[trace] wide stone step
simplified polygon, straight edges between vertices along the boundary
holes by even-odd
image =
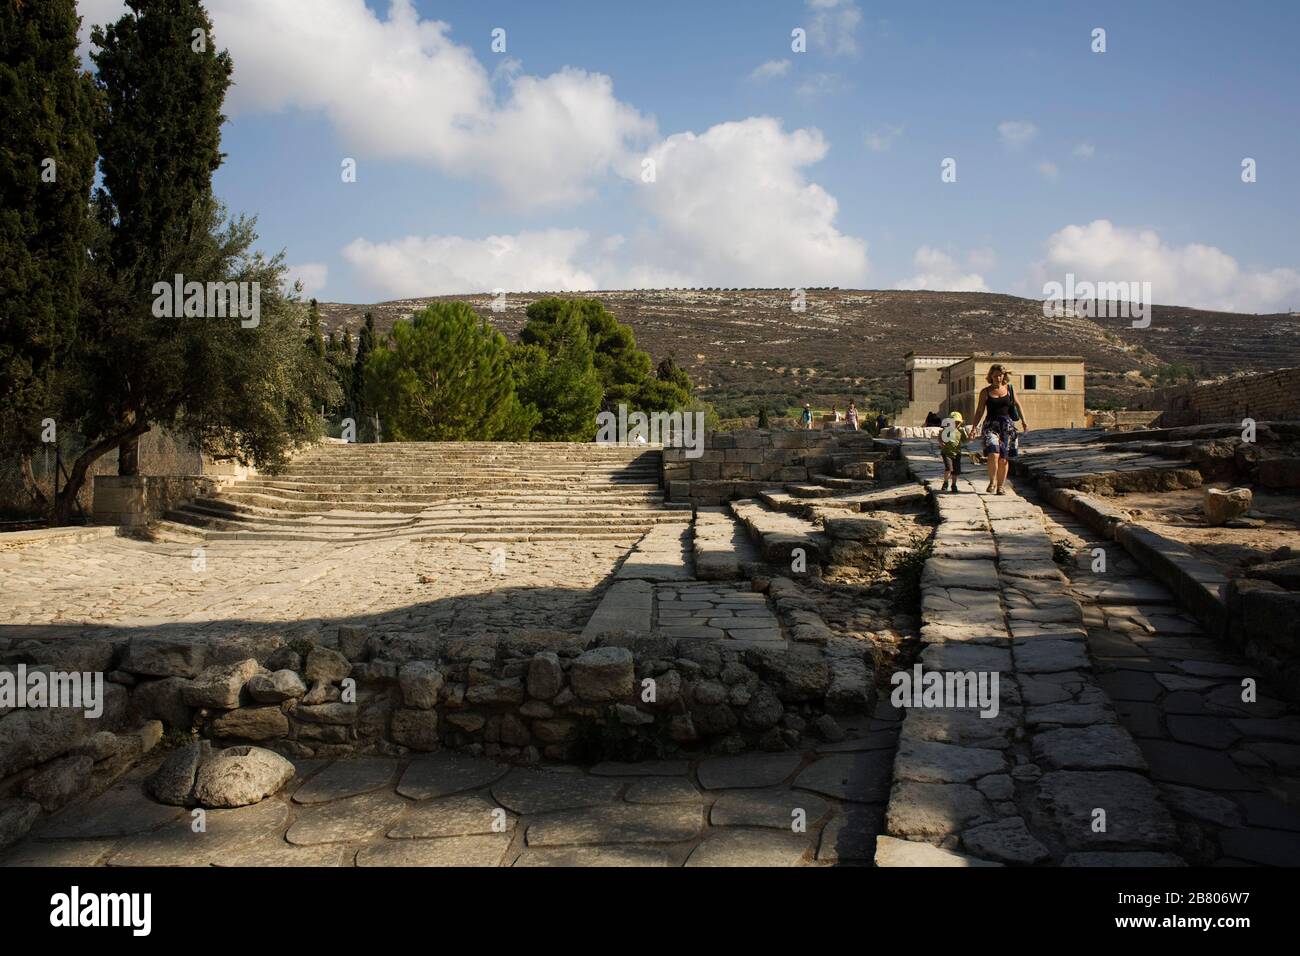
[[[701,507],[696,512],[693,528],[693,550],[696,577],[702,580],[731,580],[745,578],[759,561],[759,555],[750,539],[747,527],[723,507]]]
[[[786,491],[795,498],[812,499],[830,497],[837,493],[834,489],[821,484],[803,483],[789,483],[784,486]]]
[[[772,510],[762,502],[754,499],[742,499],[730,502],[729,507],[733,515],[747,527],[764,560],[778,564],[790,564],[795,558],[796,549],[802,549],[808,566],[825,563],[829,554],[829,538],[821,532],[809,521],[784,512]]]

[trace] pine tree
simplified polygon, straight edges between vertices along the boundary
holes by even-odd
[[[558,316],[544,349],[541,345],[520,345],[521,354],[516,360],[519,400],[536,410],[541,418],[530,436],[536,441],[591,441],[595,434],[597,413],[600,409],[603,390],[594,362],[594,354],[583,318],[576,309],[568,309]]]
[[[76,334],[81,275],[88,236],[88,203],[96,156],[92,125],[98,97],[91,76],[82,70],[76,51],[78,19],[74,0],[43,0],[39,3],[0,0],[0,455],[20,457],[32,496],[42,504],[44,497],[32,481],[28,455],[40,444],[44,419],[53,418],[61,429],[57,406],[60,373]]]
[[[539,415],[523,406],[516,395],[510,361],[510,348],[504,337],[463,302],[438,302],[395,324],[386,344],[377,345],[365,363],[366,402],[380,414],[386,438],[400,441],[526,440]]]

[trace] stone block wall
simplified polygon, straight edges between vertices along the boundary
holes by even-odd
[[[1161,427],[1176,427],[1186,425],[1237,422],[1248,417],[1261,421],[1276,420],[1292,420],[1300,418],[1300,368],[1287,368],[1264,373],[1244,376],[1209,385],[1183,385],[1154,390],[1136,397],[1130,403],[1131,409],[1158,410],[1163,412],[1155,424]]]
[[[691,501],[697,504],[720,504],[731,499],[752,496],[765,489],[788,482],[808,482],[815,474],[832,473],[837,456],[897,455],[892,447],[878,448],[870,432],[836,428],[820,430],[747,429],[707,434],[701,457],[689,458],[685,448],[664,448],[663,453],[663,483],[670,501]]]
[[[210,494],[222,483],[220,479],[212,476],[135,476],[95,475],[94,480],[94,500],[93,521],[98,524],[139,527],[159,518],[163,513],[184,501],[198,496]]]

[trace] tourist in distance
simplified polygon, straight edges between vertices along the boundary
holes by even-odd
[[[804,428],[810,430],[813,428],[813,413],[810,404],[806,403],[801,416],[801,423]]]
[[[983,430],[983,450],[987,459],[989,482],[985,493],[1005,494],[1004,484],[1009,470],[1009,460],[1018,456],[1019,435],[1017,421],[1025,433],[1030,429],[1018,405],[1013,388],[1010,383],[1010,373],[999,363],[990,367],[987,377],[988,385],[980,391],[971,432],[978,428],[987,411],[987,417]]]
[[[854,431],[859,430],[859,413],[855,402],[851,401],[849,406],[847,415],[848,423]]]

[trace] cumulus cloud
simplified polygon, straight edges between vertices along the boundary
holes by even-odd
[[[982,275],[975,272],[964,272],[952,256],[934,247],[922,246],[914,254],[913,265],[919,271],[914,275],[896,284],[895,288],[913,290],[979,292],[990,291]],[[992,263],[992,254],[990,250],[981,249],[971,255],[973,261]]]
[[[824,158],[829,146],[816,129],[783,130],[779,121],[768,116],[715,125],[700,135],[689,132],[672,135],[649,150],[657,169],[656,183],[640,184],[640,199],[653,221],[653,235],[639,239],[640,250],[664,269],[699,277],[709,285],[851,285],[862,280],[869,268],[864,240],[841,233],[836,227],[837,201],[820,186],[807,180],[803,168]]]
[[[903,131],[903,126],[885,126],[865,134],[864,140],[869,149],[876,152],[888,151]]]
[[[379,296],[390,298],[491,291],[501,288],[508,292],[545,291],[583,291],[597,288],[596,277],[576,263],[588,242],[588,234],[582,230],[551,229],[473,239],[448,235],[412,236],[390,241],[372,242],[360,237],[343,248],[343,257],[356,271],[362,282]]]
[[[1004,145],[1011,149],[1017,149],[1027,144],[1037,136],[1038,129],[1034,123],[1026,120],[1008,120],[1001,122],[998,126],[999,137]]]
[[[522,74],[511,62],[493,77],[469,48],[453,41],[448,23],[422,19],[410,0],[391,0],[385,20],[356,0],[208,0],[218,42],[230,50],[235,64],[235,83],[227,100],[230,113],[297,109],[321,112],[334,124],[347,156],[421,161],[457,176],[484,177],[494,182],[509,201],[521,206],[570,203],[592,196],[595,180],[629,159],[637,144],[655,138],[655,123],[615,97],[610,77],[568,66],[545,77]]]
[[[833,56],[852,55],[858,52],[856,33],[862,18],[861,10],[851,0],[807,0],[806,5],[811,17],[808,29],[808,38],[812,48]]]
[[[1224,311],[1261,312],[1287,311],[1300,299],[1300,272],[1288,267],[1254,272],[1242,267],[1234,257],[1213,246],[1196,243],[1179,246],[1166,244],[1154,230],[1118,226],[1103,218],[1084,225],[1069,225],[1048,237],[1046,259],[1033,270],[1040,289],[1042,281],[1064,281],[1067,273],[1073,273],[1077,282],[1151,282],[1152,300],[1158,303]]]
[[[1054,163],[1049,161],[1039,162],[1036,168],[1039,173],[1046,181],[1055,182],[1059,177],[1059,167]]]
[[[788,58],[779,60],[769,60],[754,69],[749,75],[750,81],[760,81],[787,75],[790,71],[792,63]]]
[[[1073,151],[1073,155],[1078,158],[1085,159],[1090,159],[1094,157],[1096,150],[1095,145],[1088,142],[1077,144]]]
[[[284,283],[286,290],[291,290],[299,280],[302,284],[302,297],[307,298],[319,297],[325,286],[328,274],[328,267],[325,263],[310,262],[287,266]]]

